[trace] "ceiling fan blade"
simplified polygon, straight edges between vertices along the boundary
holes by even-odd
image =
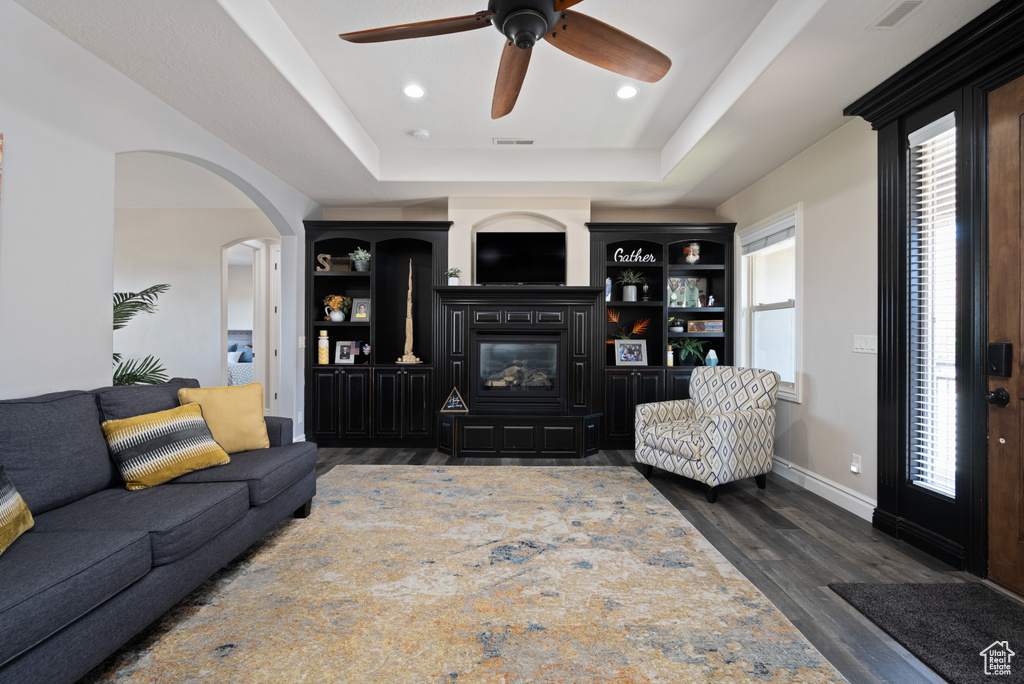
[[[372,43],[442,35],[472,30],[490,25],[493,12],[487,11],[482,12],[472,15],[371,29],[341,34],[338,36],[344,40],[355,43]]]
[[[492,103],[491,118],[496,119],[501,118],[511,112],[515,105],[525,77],[532,54],[532,49],[520,49],[510,42],[506,42],[500,61]]]
[[[545,37],[548,42],[566,53],[595,65],[625,76],[647,82],[656,82],[666,74],[671,66],[671,61],[667,56],[645,43],[607,24],[577,12],[567,10],[563,12],[556,25]]]
[[[559,12],[582,2],[584,0],[555,0],[555,10]]]

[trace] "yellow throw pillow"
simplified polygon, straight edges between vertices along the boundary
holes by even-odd
[[[157,485],[189,472],[230,462],[229,456],[213,438],[198,404],[189,404],[168,410],[122,419],[105,421],[102,426],[112,456],[129,490],[137,490]]]
[[[0,555],[4,552],[18,537],[35,524],[30,511],[1,466],[0,467]]]
[[[203,414],[216,441],[230,454],[269,447],[269,439],[264,419],[263,388],[258,382],[239,386],[208,388],[183,388],[178,391],[179,401],[183,404],[194,402],[201,405]]]

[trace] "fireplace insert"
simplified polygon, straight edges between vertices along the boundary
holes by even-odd
[[[493,332],[478,332],[475,336],[475,381],[472,405],[477,408],[506,409],[514,411],[518,409],[531,410],[557,408],[564,408],[565,388],[564,345],[563,334],[513,334]]]

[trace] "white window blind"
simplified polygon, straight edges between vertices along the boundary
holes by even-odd
[[[909,388],[909,477],[911,483],[950,497],[955,498],[956,435],[956,131],[954,118],[951,114],[907,136],[910,149],[910,222],[908,234]]]

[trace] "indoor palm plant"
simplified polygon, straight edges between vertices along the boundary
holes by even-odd
[[[679,338],[671,341],[671,347],[675,349],[679,350],[680,365],[685,366],[690,366],[703,365],[703,349],[710,342],[696,338]]]
[[[122,353],[113,353],[114,368],[112,385],[158,384],[167,381],[166,369],[152,354],[142,359],[122,359]],[[113,294],[113,330],[116,331],[125,327],[130,320],[140,313],[156,313],[156,303],[158,296],[169,289],[170,284],[159,284],[145,289],[137,293],[117,292]]]

